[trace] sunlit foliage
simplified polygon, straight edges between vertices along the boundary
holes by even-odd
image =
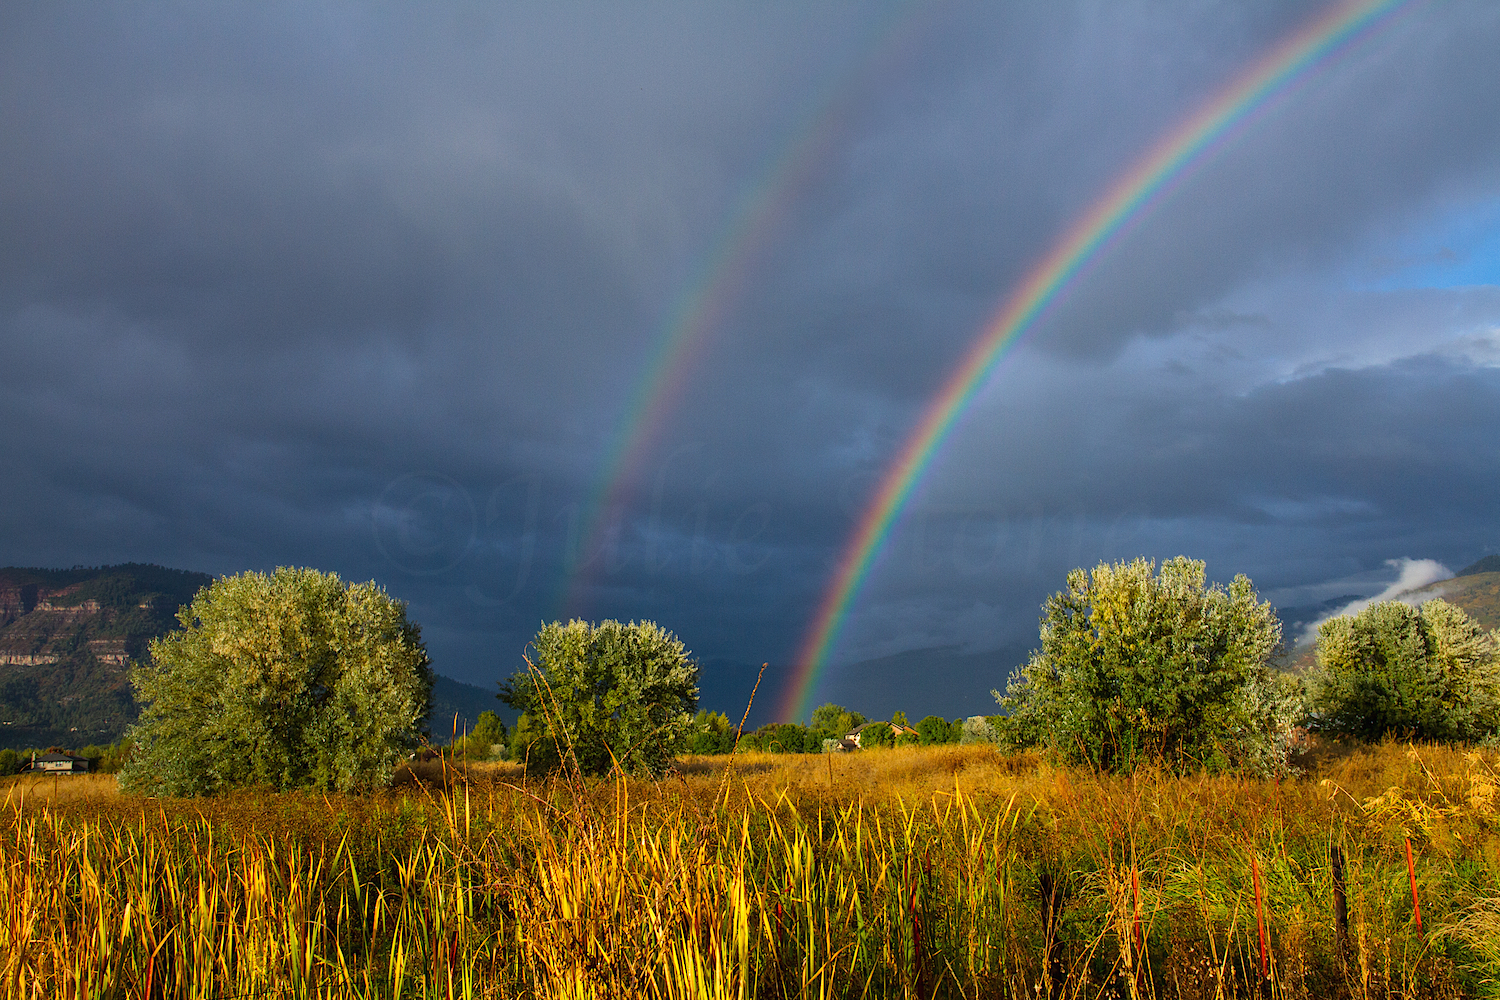
[[[1142,559],[1070,571],[1066,588],[1046,600],[1040,631],[1041,647],[1012,680],[1006,695],[995,694],[1009,715],[1002,727],[1017,746],[1048,746],[1065,760],[1123,772],[1147,762],[1183,768],[1276,770],[1286,765],[1285,755],[1277,752],[1295,721],[1296,697],[1267,665],[1280,640],[1280,625],[1270,605],[1259,601],[1250,580],[1241,574],[1227,587],[1206,584],[1205,563],[1180,557],[1163,562],[1158,574],[1152,561]]]
[[[306,787],[347,791],[387,785],[398,764],[417,746],[428,716],[433,673],[417,625],[407,620],[405,606],[374,583],[346,584],[335,574],[283,567],[270,575],[252,572],[215,580],[178,613],[181,629],[151,642],[149,661],[133,670],[132,682],[144,709],[129,737],[135,745],[120,774],[121,786],[136,792],[163,795],[202,795],[253,784],[279,789]]]
[[[1500,650],[1494,633],[1487,632],[1461,608],[1436,598],[1416,608],[1396,601],[1377,603],[1352,616],[1333,617],[1319,626],[1318,670],[1313,679],[1312,698],[1320,727],[1373,740],[1391,732],[1423,739],[1476,740],[1494,733],[1500,726]]]

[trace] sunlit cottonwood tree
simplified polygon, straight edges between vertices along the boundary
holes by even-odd
[[[1175,768],[1276,770],[1286,766],[1286,750],[1300,712],[1300,685],[1270,668],[1269,659],[1280,643],[1280,624],[1269,604],[1260,602],[1248,577],[1238,575],[1228,587],[1206,585],[1205,563],[1178,556],[1163,563],[1158,574],[1152,561],[1141,559],[1070,571],[1066,588],[1046,600],[1041,621],[1041,647],[1012,678],[1006,694],[993,693],[1009,716],[1000,723],[1004,737],[1014,745],[1049,747],[1065,759],[1111,771],[1128,770],[1147,762]]]
[[[686,748],[693,731],[698,695],[698,667],[674,634],[649,621],[625,623],[609,620],[595,624],[575,619],[566,625],[556,622],[543,626],[532,641],[527,668],[501,684],[500,699],[523,713],[513,732],[512,758],[543,769],[575,768],[586,774],[603,774],[617,767],[632,774],[660,774]]]
[[[303,787],[350,791],[388,785],[399,763],[414,749],[425,730],[434,675],[417,625],[407,620],[406,607],[374,583],[345,584],[336,574],[282,567],[270,575],[253,572],[217,579],[177,614],[182,628],[151,642],[148,661],[133,668],[131,680],[144,709],[128,736],[135,746],[119,777],[127,791],[166,795],[210,795],[236,786]]]
[[[1500,653],[1495,634],[1486,631],[1460,607],[1435,598],[1417,608],[1395,601],[1376,603],[1355,615],[1333,617],[1318,627],[1318,669],[1312,679],[1312,702],[1318,727],[1371,740],[1391,734],[1434,740],[1477,740],[1500,730]]]

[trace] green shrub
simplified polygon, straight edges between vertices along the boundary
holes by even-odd
[[[1312,700],[1317,728],[1372,740],[1391,734],[1430,740],[1479,740],[1500,730],[1500,653],[1494,633],[1487,633],[1459,607],[1436,598],[1416,608],[1395,601],[1372,605],[1356,615],[1331,618],[1319,627],[1318,668],[1312,679]]]
[[[427,721],[433,676],[417,624],[407,621],[405,603],[393,599],[374,583],[346,584],[336,575],[311,569],[278,568],[274,574],[246,573],[213,581],[177,614],[182,629],[151,641],[149,662],[133,669],[130,680],[143,707],[139,721],[127,734],[135,746],[119,775],[122,789],[159,795],[207,795],[240,786],[305,787],[350,791],[388,785],[398,765],[417,745]]]
[[[1278,771],[1289,766],[1286,754],[1277,755],[1298,720],[1267,662],[1280,640],[1280,626],[1269,604],[1260,602],[1249,579],[1240,574],[1227,588],[1206,585],[1204,562],[1178,557],[1164,562],[1157,574],[1153,562],[1143,559],[1070,571],[1066,588],[1045,602],[1040,634],[1042,647],[1012,679],[1006,695],[994,694],[1009,715],[1000,723],[1005,740],[1019,747],[1049,747],[1064,759],[1118,773],[1152,761],[1180,770],[1237,768]]]
[[[699,710],[693,721],[694,730],[689,738],[687,752],[700,755],[726,754],[733,751],[736,737],[736,726],[722,713]]]
[[[536,659],[501,686],[500,699],[523,712],[512,747],[517,759],[548,769],[574,765],[585,774],[603,774],[618,766],[630,773],[659,775],[689,745],[698,695],[698,668],[675,635],[651,622],[623,624],[609,619],[598,624],[575,620],[543,626],[531,643]]]
[[[962,735],[962,719],[954,720],[951,724],[941,716],[929,715],[916,724],[920,740],[920,744],[924,746],[959,742]]]
[[[507,728],[494,711],[483,711],[479,716],[473,729],[457,738],[444,752],[445,757],[463,757],[472,761],[488,761],[504,755],[509,737]]]

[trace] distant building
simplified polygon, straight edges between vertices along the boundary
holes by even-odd
[[[897,738],[905,734],[918,735],[917,730],[908,726],[904,726],[895,723],[878,721],[864,723],[848,732],[840,743],[845,750],[861,748],[861,734],[872,725],[881,724],[889,726]]]
[[[62,774],[71,773],[86,773],[89,769],[89,761],[85,758],[79,757],[65,753],[51,752],[46,754],[33,756],[29,770],[38,773]]]

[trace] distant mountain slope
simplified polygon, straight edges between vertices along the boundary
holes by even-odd
[[[466,683],[441,675],[436,675],[432,697],[432,707],[429,723],[430,736],[435,743],[448,743],[455,731],[460,734],[473,728],[480,714],[485,711],[493,711],[509,722],[516,713],[497,699],[498,686],[486,688]]]
[[[986,652],[966,652],[957,646],[919,649],[827,669],[816,701],[836,703],[861,712],[871,719],[887,719],[896,711],[903,711],[913,723],[930,714],[951,718],[995,714],[1000,710],[990,691],[996,688],[1003,693],[1014,670],[1027,662],[1034,642]]]
[[[138,564],[59,570],[9,567],[0,569],[0,746],[79,745],[116,739],[137,714],[127,679],[127,662],[144,654],[149,640],[176,627],[175,614],[211,579],[210,575]]]
[[[1448,580],[1437,582],[1402,595],[1401,599],[1415,603],[1437,597],[1461,607],[1486,629],[1500,628],[1500,571],[1466,572]],[[1475,565],[1485,564],[1484,560]]]
[[[1500,554],[1492,554],[1484,557],[1458,572],[1456,576],[1461,577],[1489,573],[1495,573],[1500,572]]]

